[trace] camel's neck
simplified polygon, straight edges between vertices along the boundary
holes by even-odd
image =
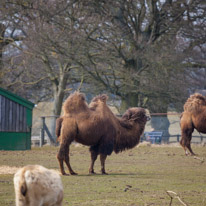
[[[115,153],[117,153],[128,149],[132,149],[134,147],[139,143],[140,139],[141,136],[144,130],[145,126],[146,125],[134,125],[133,127],[129,129],[127,128],[122,128],[121,126],[120,132],[121,133],[117,135],[116,142],[114,149]]]

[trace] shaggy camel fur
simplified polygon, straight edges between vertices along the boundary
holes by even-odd
[[[63,195],[63,188],[61,178],[59,174],[55,171],[47,169],[45,167],[38,165],[29,165],[20,169],[15,173],[14,178],[14,185],[16,197],[16,206],[60,206],[62,205]]]
[[[89,173],[94,173],[94,164],[99,154],[100,155],[101,169],[102,174],[106,174],[105,169],[105,162],[107,155],[111,155],[114,150],[117,153],[126,149],[132,148],[138,144],[140,137],[144,130],[147,119],[146,113],[143,108],[131,108],[125,112],[122,118],[117,118],[108,107],[106,103],[108,97],[105,95],[98,96],[93,99],[89,106],[86,103],[84,95],[78,92],[75,92],[68,97],[63,106],[64,115],[57,120],[56,133],[60,142],[60,148],[57,156],[62,174],[66,175],[63,165],[63,161],[65,161],[71,175],[77,174],[71,168],[69,157],[69,147],[72,141],[75,141],[84,145],[90,146],[91,162]]]
[[[191,144],[192,134],[195,128],[198,132],[202,133],[206,133],[206,123],[205,125],[206,119],[206,99],[203,95],[196,93],[192,95],[188,98],[188,99],[184,105],[184,111],[181,116],[180,124],[181,128],[181,135],[182,137],[180,143],[183,148],[184,148],[185,152],[186,155],[191,154],[191,155],[195,155],[192,150],[191,148]]]

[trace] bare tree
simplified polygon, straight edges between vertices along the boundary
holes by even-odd
[[[89,67],[81,64],[88,73],[102,84],[109,91],[120,96],[127,107],[129,106],[144,105],[149,107],[154,111],[166,112],[169,104],[179,100],[180,93],[185,99],[186,94],[184,91],[186,87],[186,81],[182,81],[184,78],[184,69],[183,62],[188,54],[183,55],[181,50],[178,49],[179,45],[178,36],[188,23],[186,16],[189,9],[190,13],[195,12],[197,5],[201,5],[201,1],[167,1],[127,1],[121,0],[119,1],[107,1],[103,6],[103,11],[107,13],[107,18],[105,18],[99,31],[90,37],[95,43],[99,43],[99,54],[91,55],[90,49],[88,52],[89,60],[92,64]],[[165,104],[154,104],[159,98]],[[193,47],[199,42],[196,42]]]
[[[180,37],[186,40],[186,34],[193,34],[189,32],[188,21],[193,29],[196,18],[191,18],[192,14],[198,14],[204,2],[200,0],[196,1],[192,0],[188,1],[184,0],[178,1],[167,0],[163,1],[153,1],[149,0],[145,1],[130,0],[106,1],[69,1],[63,0],[59,2],[51,0],[45,3],[41,1],[19,1],[15,2],[5,1],[14,7],[17,14],[22,30],[26,33],[22,49],[22,58],[24,61],[24,68],[29,68],[28,72],[24,72],[24,83],[29,84],[33,83],[33,89],[39,84],[48,89],[47,98],[50,94],[54,100],[54,114],[59,115],[64,94],[69,88],[69,83],[83,81],[89,84],[97,85],[99,90],[105,90],[119,97],[122,101],[122,110],[129,106],[146,106],[152,111],[166,112],[169,104],[180,106],[186,95],[187,82],[185,76],[185,60],[192,54],[188,52],[204,41],[190,41],[190,44],[184,48],[181,47]],[[25,83],[26,76],[30,76]],[[203,14],[198,18],[203,19]]]

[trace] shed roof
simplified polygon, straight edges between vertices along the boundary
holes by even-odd
[[[31,102],[11,92],[8,92],[10,91],[4,89],[0,87],[0,95],[1,95],[17,103],[22,105],[31,110],[32,110],[35,104],[34,104]]]

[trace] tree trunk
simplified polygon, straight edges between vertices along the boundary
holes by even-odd
[[[2,56],[3,51],[3,47],[0,42],[0,85],[2,85],[3,73],[3,59],[2,61],[3,55]]]
[[[3,73],[3,49],[5,45],[4,38],[5,31],[6,29],[5,25],[4,25],[0,23],[0,85],[2,85]]]
[[[122,114],[128,109],[131,107],[138,107],[139,105],[139,95],[137,94],[132,94],[130,93],[125,96],[127,97],[122,98],[120,108],[120,114]]]
[[[56,138],[57,138],[55,133],[56,125],[56,119],[60,116],[63,102],[64,96],[64,91],[66,87],[67,79],[68,78],[67,74],[61,72],[59,80],[59,84],[55,84],[57,83],[53,82],[53,89],[54,97],[53,106],[52,115],[50,129],[53,138],[56,142]]]
[[[151,118],[151,125],[155,132],[156,131],[162,131],[163,133],[162,138],[162,142],[164,143],[168,143],[169,141],[170,134],[169,133],[169,129],[170,123],[168,119],[167,115],[152,115]]]

